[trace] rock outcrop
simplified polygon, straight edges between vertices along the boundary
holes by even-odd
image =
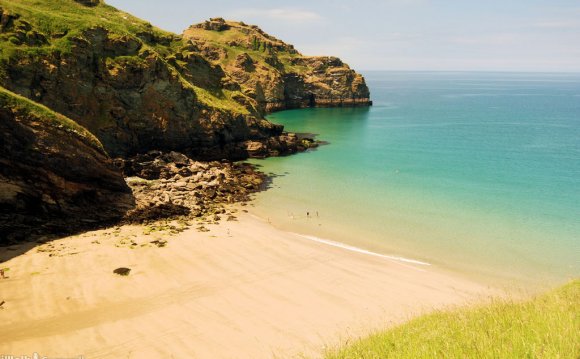
[[[117,159],[118,168],[122,168],[128,177],[127,181],[133,191],[137,204],[136,208],[128,213],[125,220],[132,222],[140,222],[162,218],[179,216],[186,219],[195,218],[204,218],[214,221],[224,218],[229,218],[233,215],[232,208],[225,208],[225,204],[249,201],[249,195],[261,189],[266,180],[266,176],[255,170],[250,164],[225,162],[202,162],[194,161],[182,154],[176,152],[164,153],[157,151],[152,151],[126,160]]]
[[[83,5],[91,7],[94,6],[98,6],[96,5],[100,4],[100,0],[74,0],[77,2]]]
[[[0,245],[26,238],[35,233],[52,232],[70,232],[95,224],[120,219],[133,205],[133,197],[120,171],[104,151],[98,140],[86,130],[69,119],[33,102],[0,88]]]
[[[227,75],[239,83],[243,92],[254,100],[256,108],[263,114],[274,111],[292,108],[313,107],[363,106],[372,105],[368,88],[363,77],[351,69],[339,59],[335,57],[317,57],[303,56],[292,46],[267,34],[256,26],[215,18],[200,24],[193,25],[183,33],[185,41],[189,41],[212,61],[221,65]],[[231,53],[238,54],[234,58]]]

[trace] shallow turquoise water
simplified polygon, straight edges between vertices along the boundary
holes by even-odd
[[[284,124],[289,131],[314,133],[330,144],[313,151],[295,156],[254,161],[266,172],[275,174],[271,189],[258,195],[255,211],[283,229],[343,242],[386,254],[408,257],[486,278],[531,283],[559,282],[580,275],[580,75],[564,74],[464,73],[417,73],[371,72],[366,75],[375,105],[371,108],[311,109],[280,112],[268,117],[274,122]]]

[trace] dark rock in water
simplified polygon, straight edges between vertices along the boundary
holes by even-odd
[[[245,143],[248,156],[254,158],[263,158],[277,156],[284,156],[312,149],[324,143],[311,138],[302,137],[297,134],[285,132],[278,136],[273,136],[264,140],[252,140]]]
[[[114,273],[121,276],[127,276],[130,274],[131,270],[130,268],[122,267],[116,269],[112,272]]]
[[[73,232],[78,229],[121,218],[134,204],[132,194],[121,173],[114,165],[98,141],[85,129],[68,119],[0,87],[0,209],[0,245],[27,238],[32,234],[56,232]]]
[[[259,141],[248,141],[246,145],[246,149],[250,156],[250,157],[257,158],[265,158],[268,152],[267,148],[265,144]]]

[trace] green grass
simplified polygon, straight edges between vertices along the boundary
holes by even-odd
[[[120,34],[134,35],[141,32],[149,32],[161,37],[171,37],[173,34],[154,27],[149,23],[106,4],[101,4],[95,7],[87,7],[70,0],[3,0],[0,6],[12,12],[22,15],[25,20],[31,23],[33,28],[49,36],[63,32],[76,33],[85,29],[100,26],[108,29],[112,32]]]
[[[8,90],[0,86],[0,107],[10,109],[17,114],[22,114],[33,117],[36,120],[50,126],[61,129],[67,132],[72,133],[86,140],[96,148],[104,152],[102,145],[97,138],[86,129],[74,121],[44,106]]]
[[[82,37],[82,32],[88,29],[99,27],[106,28],[112,35],[137,37],[141,34],[148,33],[153,38],[159,39],[163,38],[167,40],[169,44],[163,44],[157,41],[145,43],[145,47],[149,47],[164,56],[174,51],[183,43],[175,34],[154,27],[149,23],[103,3],[94,7],[87,7],[70,0],[2,0],[1,7],[11,13],[21,15],[15,22],[20,25],[24,21],[30,24],[33,30],[43,34],[47,39],[49,43],[42,46],[32,46],[13,44],[9,38],[0,38],[0,59],[6,59],[12,57],[26,55],[46,55],[57,52],[64,53],[70,53],[72,46],[71,38],[76,37]]]
[[[353,358],[575,358],[580,358],[580,280],[576,280],[565,286],[525,302],[505,300],[497,300],[487,305],[425,315],[398,327],[378,333],[326,354],[326,359]]]

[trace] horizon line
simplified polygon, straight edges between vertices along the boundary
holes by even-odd
[[[580,70],[574,71],[541,70],[497,70],[487,69],[483,70],[479,69],[469,70],[449,70],[427,69],[368,69],[354,68],[352,69],[358,72],[428,72],[435,73],[433,72],[444,73],[472,73],[476,72],[487,73],[519,73],[526,74],[524,73],[535,74],[569,74],[580,75]]]

